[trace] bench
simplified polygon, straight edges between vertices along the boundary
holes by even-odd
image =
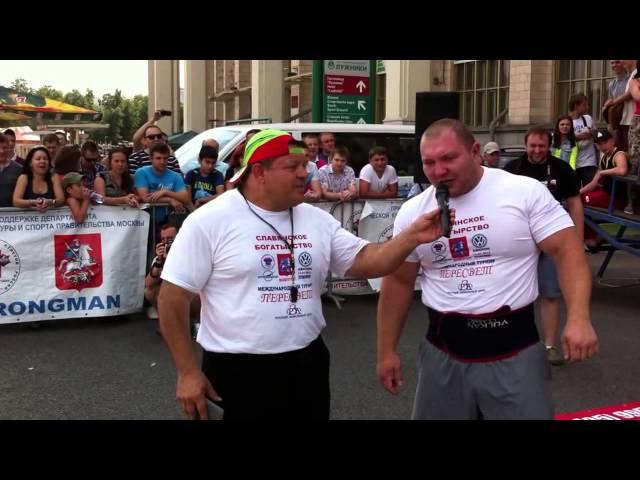
[[[622,211],[615,208],[614,199],[617,188],[626,188],[627,184],[640,186],[640,180],[638,176],[632,175],[624,176],[612,176],[612,186],[611,199],[607,208],[584,205],[584,218],[585,224],[591,228],[609,244],[607,254],[596,275],[601,279],[609,263],[614,254],[617,250],[622,250],[636,256],[640,256],[640,237],[634,237],[629,235],[627,231],[628,228],[640,229],[640,215],[636,214],[627,214]],[[613,234],[603,228],[601,223],[606,223],[613,224],[618,226],[617,232]]]

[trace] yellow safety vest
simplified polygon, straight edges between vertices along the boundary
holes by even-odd
[[[574,171],[576,169],[576,165],[578,153],[578,148],[576,144],[571,150],[570,153],[569,160],[569,164]],[[552,154],[554,157],[561,158],[562,152],[560,148],[556,148],[558,149],[553,149]]]

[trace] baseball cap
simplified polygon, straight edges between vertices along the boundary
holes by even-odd
[[[247,166],[269,159],[290,155],[304,155],[304,149],[299,147],[289,146],[289,143],[294,140],[290,134],[284,131],[275,129],[266,129],[257,133],[250,138],[246,144],[240,170],[229,180],[233,184],[237,183],[247,171]]]
[[[598,143],[614,138],[608,130],[599,130],[596,136],[595,142]]]
[[[75,184],[79,184],[81,183],[83,178],[82,174],[81,174],[77,172],[71,172],[66,174],[63,178],[62,183],[63,188],[65,189],[70,186]]]
[[[491,154],[495,152],[499,152],[500,148],[496,142],[489,142],[484,146],[483,150],[483,154]]]

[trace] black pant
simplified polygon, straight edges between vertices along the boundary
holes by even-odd
[[[591,182],[595,175],[597,171],[597,166],[587,166],[583,167],[576,168],[575,173],[578,179],[579,183],[581,187],[586,185]]]
[[[328,420],[330,408],[329,370],[330,354],[320,335],[304,349],[276,354],[247,354],[204,352],[202,368],[213,387],[223,400],[219,404],[225,409],[224,420],[278,420],[287,419]]]

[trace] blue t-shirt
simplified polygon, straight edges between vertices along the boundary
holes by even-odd
[[[154,170],[152,166],[148,166],[137,169],[134,178],[134,184],[136,188],[147,188],[150,194],[162,190],[168,190],[174,192],[180,192],[185,190],[185,184],[183,179],[179,174],[167,169],[164,173],[159,174]]]
[[[152,166],[146,166],[136,170],[134,178],[134,184],[136,188],[146,188],[150,194],[162,190],[166,190],[174,192],[180,192],[186,189],[182,176],[168,169],[162,174],[158,174],[154,171]],[[153,211],[152,219],[157,223],[161,223],[167,218],[168,212],[168,207],[160,208],[156,207]]]
[[[185,178],[185,183],[191,187],[191,195],[194,202],[200,198],[215,195],[217,186],[224,186],[224,179],[223,174],[215,170],[207,176],[201,175],[199,167],[188,172]]]

